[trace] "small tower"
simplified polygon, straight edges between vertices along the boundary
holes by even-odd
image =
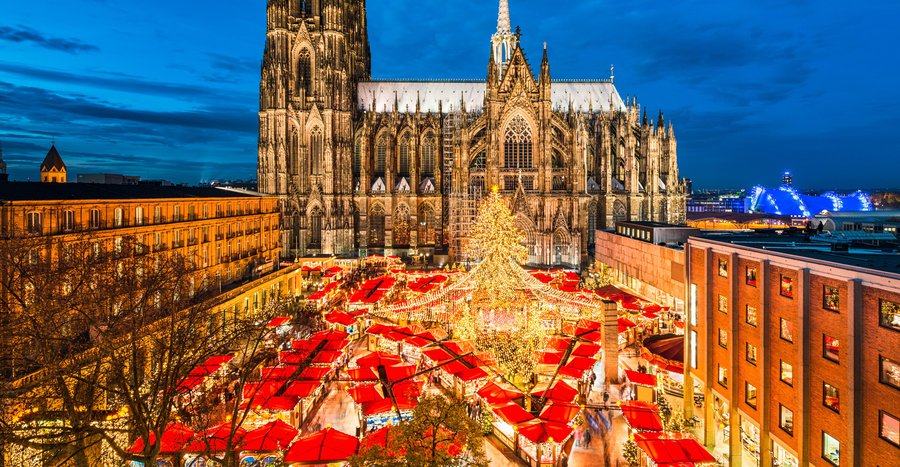
[[[782,183],[783,185],[788,187],[792,187],[792,175],[790,171],[785,171],[782,178]]]
[[[47,155],[41,165],[41,182],[46,183],[67,183],[67,169],[62,159],[54,145],[52,145]]]
[[[491,39],[494,61],[498,66],[501,76],[512,56],[512,54],[518,44],[518,39],[516,35],[512,33],[510,25],[510,18],[508,0],[500,0],[499,5],[498,22],[497,31],[493,34]]]
[[[0,182],[4,182],[8,181],[7,166],[3,159],[2,154],[2,144],[0,144]]]

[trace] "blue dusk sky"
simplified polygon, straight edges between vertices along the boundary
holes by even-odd
[[[654,117],[661,108],[675,124],[682,175],[693,179],[697,187],[748,187],[758,183],[776,184],[783,170],[792,170],[800,188],[900,187],[900,58],[899,1],[883,0],[852,2],[829,0],[584,0],[560,2],[510,0],[512,24],[521,26],[523,46],[533,66],[539,64],[542,41],[548,43],[552,75],[557,78],[607,78],[614,63],[617,88],[622,96],[635,96]],[[265,29],[265,0],[159,0],[155,1],[45,0],[38,2],[4,2],[0,22],[0,143],[13,180],[37,179],[38,166],[54,138],[73,179],[78,173],[117,172],[190,183],[217,178],[255,177],[259,72]],[[496,29],[497,0],[368,0],[368,23],[375,78],[485,78],[489,35]]]

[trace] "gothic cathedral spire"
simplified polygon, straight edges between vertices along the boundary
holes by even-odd
[[[516,46],[518,46],[518,37],[511,32],[510,19],[508,0],[500,0],[499,4],[498,21],[497,30],[492,36],[491,41],[494,61],[498,66],[501,72],[505,70],[505,66],[509,61]]]

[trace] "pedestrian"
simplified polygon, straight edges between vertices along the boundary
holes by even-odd
[[[607,404],[610,398],[610,395],[608,391],[604,391],[603,396],[603,400],[604,404]]]
[[[590,430],[586,430],[584,436],[584,444],[586,448],[590,448],[591,446],[592,439],[591,432]]]

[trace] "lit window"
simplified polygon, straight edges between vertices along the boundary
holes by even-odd
[[[67,210],[63,212],[62,221],[62,230],[65,232],[69,232],[74,231],[75,227],[75,212],[72,210]]]
[[[786,341],[793,342],[793,326],[791,321],[781,318],[780,321],[780,337]]]
[[[99,229],[101,224],[100,211],[99,209],[91,209],[89,213],[89,229]]]
[[[29,212],[26,216],[26,229],[27,233],[34,234],[42,234],[42,214],[38,212]]]
[[[779,404],[780,409],[779,416],[779,427],[783,430],[789,434],[793,435],[793,411],[784,406]]]
[[[745,401],[750,407],[757,408],[757,388],[749,383],[750,382],[745,382]]]
[[[746,343],[746,361],[756,366],[757,360],[757,347],[749,343]]]
[[[879,310],[880,314],[879,323],[881,326],[900,331],[900,304],[886,300],[879,300]]]
[[[727,260],[723,259],[718,259],[718,275],[722,277],[728,277],[728,264]]]
[[[793,376],[792,365],[789,364],[781,360],[780,365],[780,380],[785,383],[792,386],[793,384]]]
[[[880,410],[880,421],[879,436],[886,441],[887,441],[895,446],[900,447],[900,419]]]
[[[884,357],[880,357],[880,366],[879,381],[884,384],[891,386],[897,389],[900,389],[900,363]]]
[[[722,295],[718,295],[718,311],[725,313],[727,313],[728,309],[728,300],[726,296]]]
[[[823,308],[827,310],[834,311],[839,311],[840,296],[839,289],[835,287],[825,286],[823,288]]]
[[[726,348],[727,348],[727,332],[723,329],[720,328],[718,332],[718,343],[721,347]]]
[[[114,226],[117,227],[122,227],[124,223],[124,210],[121,208],[116,208],[114,211]]]
[[[728,381],[727,368],[721,367],[723,366],[718,366],[718,383],[724,387],[727,387],[728,383]]]
[[[746,323],[752,326],[757,326],[757,310],[754,306],[746,305]]]
[[[839,340],[830,336],[823,335],[823,356],[827,359],[831,360],[835,362],[839,362],[840,346]]]
[[[757,284],[757,268],[747,267],[746,270],[746,284],[755,287]]]
[[[533,149],[532,134],[531,130],[524,118],[520,116],[516,116],[509,123],[505,133],[504,154],[504,168],[532,168],[532,153]]]
[[[780,278],[780,294],[785,297],[793,298],[793,279],[787,276],[781,275]]]
[[[698,334],[695,330],[691,330],[690,347],[691,352],[690,355],[691,363],[691,367],[695,369],[698,367]]]
[[[839,389],[827,383],[823,383],[823,405],[835,411],[835,412],[839,412]]]
[[[840,444],[838,440],[823,431],[822,452],[822,457],[831,464],[836,466],[840,466]]]
[[[135,210],[135,217],[134,219],[135,225],[141,225],[144,223],[143,216],[143,208],[141,207],[136,207]]]
[[[698,312],[697,295],[698,297],[697,285],[691,282],[690,287],[690,311],[689,309],[690,324],[692,327],[697,326],[698,320]]]

